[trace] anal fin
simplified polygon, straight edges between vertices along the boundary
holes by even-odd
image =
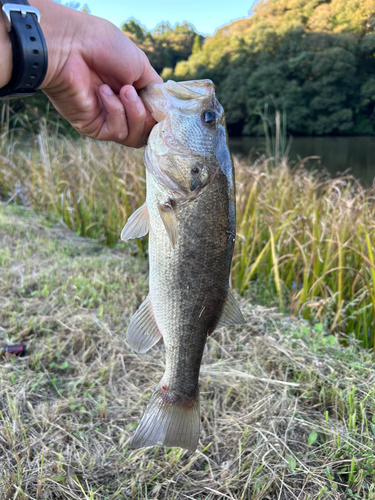
[[[217,330],[222,327],[240,324],[244,324],[245,322],[244,318],[231,290],[228,290],[228,293],[226,301],[224,305],[223,311],[219,321],[216,327]]]
[[[148,351],[153,345],[155,345],[162,336],[157,325],[153,314],[151,302],[149,296],[148,296],[133,316],[130,322],[126,335],[129,346],[134,350],[141,353]]]
[[[126,224],[121,233],[121,240],[126,241],[130,239],[139,238],[145,236],[149,231],[149,215],[147,206],[146,201],[142,206],[137,209],[128,219]]]

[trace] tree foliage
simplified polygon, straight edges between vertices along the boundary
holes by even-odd
[[[162,76],[182,80],[198,78],[210,78],[216,83],[218,96],[226,111],[229,132],[233,134],[258,135],[262,133],[262,125],[259,117],[266,101],[280,109],[286,109],[288,120],[288,129],[295,134],[319,135],[328,134],[375,134],[375,0],[334,0],[330,1],[314,0],[266,0],[257,4],[252,17],[234,22],[217,31],[215,35],[206,39],[200,50],[194,52],[187,61],[180,61],[172,71],[164,71]]]
[[[192,54],[193,50],[198,51],[203,39],[203,37],[195,32],[193,26],[187,23],[177,24],[174,28],[167,22],[162,22],[151,32],[142,27],[137,21],[130,19],[122,25],[122,31],[145,52],[154,68],[160,73],[166,68],[174,68],[177,63],[182,60],[186,60]]]

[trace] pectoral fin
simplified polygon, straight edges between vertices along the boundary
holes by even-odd
[[[227,299],[224,306],[222,314],[218,323],[216,329],[226,326],[228,326],[240,324],[244,324],[245,320],[234,297],[230,289],[228,292]]]
[[[130,347],[137,352],[143,353],[150,349],[154,345],[155,345],[162,336],[156,323],[153,313],[150,299],[147,297],[133,316],[127,331],[127,340]]]
[[[149,231],[149,215],[146,202],[141,207],[136,210],[129,218],[126,224],[121,233],[121,240],[126,241],[130,239],[139,238],[145,236]]]
[[[171,203],[166,203],[164,204],[159,204],[158,206],[159,212],[170,240],[173,248],[174,248],[177,242],[178,231],[178,227],[177,220],[173,207]]]

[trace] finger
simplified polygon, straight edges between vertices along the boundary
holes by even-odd
[[[125,85],[120,91],[120,98],[125,108],[128,128],[128,135],[126,139],[123,143],[127,146],[134,147],[141,147],[145,144],[147,135],[148,135],[150,128],[149,112],[147,116],[147,111],[143,103],[133,86],[129,85]],[[147,128],[145,129],[146,124]]]
[[[99,140],[112,141],[123,143],[128,136],[129,131],[126,116],[126,112],[123,104],[118,96],[116,96],[108,85],[101,85],[98,90],[99,96],[103,106],[105,115],[104,121],[100,129],[95,138]]]
[[[146,107],[146,117],[144,129],[144,141],[146,144],[147,140],[147,139],[152,129],[157,122],[155,121],[150,112]]]
[[[143,70],[141,75],[139,79],[133,83],[136,89],[141,89],[147,86],[147,85],[163,83],[163,79],[160,76],[151,65],[146,55],[142,51],[141,58],[143,65]]]

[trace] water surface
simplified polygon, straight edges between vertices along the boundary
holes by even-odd
[[[333,175],[350,169],[350,173],[355,177],[361,180],[364,185],[371,186],[375,176],[375,137],[364,136],[366,137],[294,137],[289,154],[289,159],[293,165],[301,158],[309,156],[319,156],[321,161],[311,160],[307,163],[307,168],[324,168]],[[246,157],[250,155],[262,154],[265,153],[265,140],[261,137],[242,137],[238,138],[229,138],[229,145],[232,153]]]

